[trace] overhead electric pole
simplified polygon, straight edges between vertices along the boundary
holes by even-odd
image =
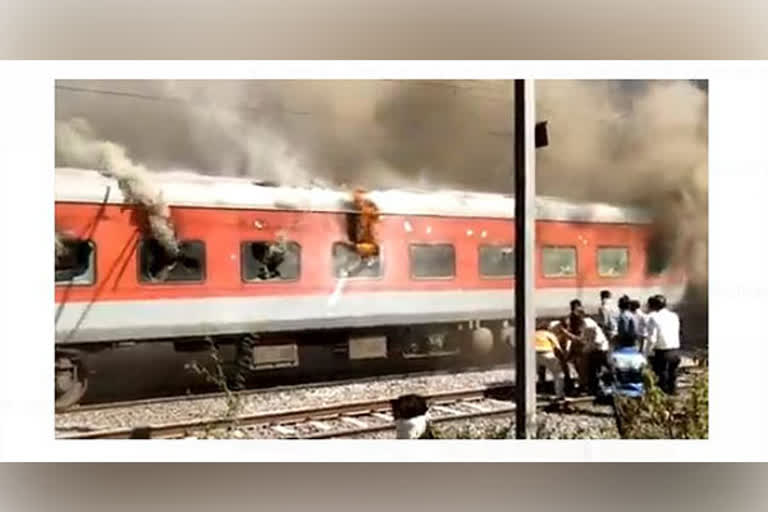
[[[515,219],[515,349],[516,381],[516,438],[521,439],[531,438],[535,430],[536,394],[536,366],[533,340],[535,332],[534,280],[535,246],[535,150],[538,145],[546,145],[546,125],[541,124],[538,138],[535,117],[534,80],[514,80],[514,105]]]

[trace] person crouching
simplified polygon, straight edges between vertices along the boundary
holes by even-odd
[[[432,439],[433,435],[429,423],[429,418],[428,405],[425,398],[416,394],[409,394],[390,401],[393,416],[395,423],[397,439]]]
[[[644,392],[643,374],[648,365],[648,361],[638,348],[634,340],[629,337],[618,337],[619,346],[611,354],[609,358],[609,365],[611,380],[610,395],[637,398],[643,396]]]
[[[578,309],[570,318],[570,330],[563,330],[562,334],[570,338],[583,347],[586,371],[582,379],[586,381],[588,392],[594,395],[599,391],[600,374],[608,364],[609,342],[603,330],[596,321],[586,315],[582,309]]]
[[[566,356],[563,352],[557,336],[551,331],[544,329],[540,329],[535,332],[536,364],[538,368],[543,368],[552,374],[554,382],[554,390],[556,398],[564,398],[564,375],[563,367]]]

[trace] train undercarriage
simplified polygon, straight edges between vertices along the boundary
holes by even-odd
[[[229,357],[221,360],[227,386],[233,390],[246,388],[258,381],[261,375],[301,376],[305,380],[316,371],[321,375],[333,375],[334,369],[353,368],[382,368],[385,363],[408,371],[412,368],[479,366],[498,364],[510,361],[514,333],[509,320],[422,325],[323,330],[260,334],[248,333],[230,335],[176,339],[132,340],[103,343],[83,343],[71,346],[57,346],[55,370],[55,402],[57,411],[74,407],[84,398],[88,389],[89,375],[88,357],[93,353],[150,343],[172,343],[175,352],[200,353],[202,360],[211,360],[210,354],[219,354],[226,346]]]

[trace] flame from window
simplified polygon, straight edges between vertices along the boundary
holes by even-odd
[[[355,226],[353,232],[355,237],[352,241],[358,254],[364,259],[378,256],[379,252],[379,247],[375,235],[374,228],[380,217],[380,213],[378,208],[373,201],[365,197],[365,190],[358,188],[354,193],[354,203],[355,207],[360,213],[354,217]]]

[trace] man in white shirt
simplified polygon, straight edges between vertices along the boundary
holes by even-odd
[[[662,295],[656,295],[648,299],[649,314],[646,326],[648,343],[653,352],[653,360],[652,367],[658,378],[661,389],[669,394],[676,394],[677,369],[680,363],[679,349],[680,345],[680,322],[677,314],[667,309],[666,304],[666,298]]]
[[[612,293],[608,290],[602,290],[600,293],[601,304],[598,310],[598,318],[597,322],[610,342],[617,334],[618,330],[618,320],[619,312],[612,300]]]
[[[640,301],[636,300],[630,300],[630,312],[635,315],[637,322],[637,333],[639,345],[639,350],[646,358],[648,354],[648,349],[646,341],[647,335],[647,314],[642,310]]]

